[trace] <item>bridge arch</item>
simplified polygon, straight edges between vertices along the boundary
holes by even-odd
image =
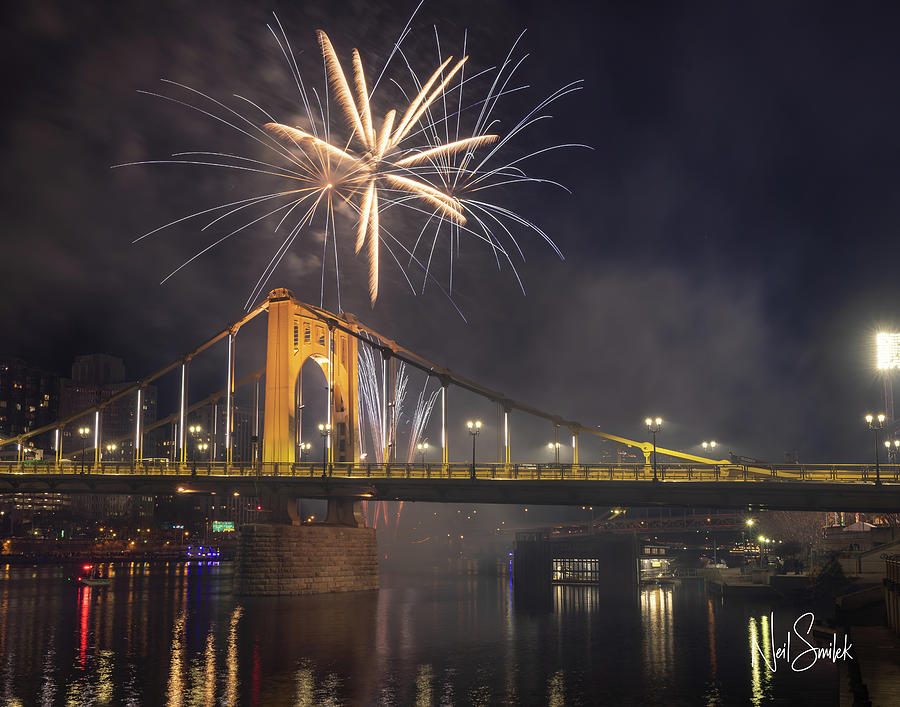
[[[298,427],[298,392],[302,387],[302,366],[309,358],[317,363],[325,375],[328,389],[327,419],[332,429],[328,454],[329,462],[358,462],[357,349],[356,338],[295,300],[289,290],[277,289],[269,295],[266,367],[265,417],[263,448],[263,462],[294,462]]]

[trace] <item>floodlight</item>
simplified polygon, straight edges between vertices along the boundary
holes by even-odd
[[[877,352],[876,365],[878,369],[884,370],[900,368],[900,333],[890,333],[882,332],[877,334],[876,339]]]

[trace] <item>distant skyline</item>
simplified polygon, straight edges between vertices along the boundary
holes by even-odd
[[[509,204],[545,228],[566,256],[561,262],[539,238],[522,232],[524,297],[508,267],[499,272],[489,247],[465,238],[460,241],[453,296],[466,322],[436,288],[414,297],[395,266],[386,267],[375,309],[368,304],[365,259],[353,255],[352,221],[341,254],[343,308],[414,351],[515,399],[638,440],[647,414],[663,416],[665,445],[687,450],[711,437],[736,453],[778,461],[795,449],[804,460],[866,461],[872,454],[863,414],[882,408],[883,385],[875,367],[875,333],[900,327],[898,214],[900,100],[896,91],[900,7],[762,3],[749,6],[561,2],[424,3],[404,48],[420,73],[435,65],[434,24],[446,53],[458,53],[465,27],[472,66],[493,67],[523,29],[521,81],[530,85],[527,102],[513,95],[497,115],[504,122],[567,81],[584,78],[584,90],[553,106],[553,119],[522,135],[517,150],[550,143],[548,132],[595,148],[546,156],[534,171],[572,189],[509,193]],[[13,72],[2,122],[2,153],[9,177],[0,190],[3,218],[0,234],[0,352],[65,374],[76,355],[97,352],[123,356],[130,379],[164,366],[240,316],[244,300],[275,247],[273,225],[260,224],[160,285],[163,276],[216,235],[186,224],[132,246],[135,237],[198,208],[253,195],[253,182],[207,171],[146,167],[111,170],[110,165],[191,150],[241,150],[246,146],[206,117],[137,92],[160,90],[160,78],[185,82],[224,100],[241,93],[288,117],[297,106],[291,78],[266,25],[276,11],[296,51],[316,56],[315,29],[326,29],[342,58],[358,46],[367,67],[380,67],[416,3],[228,3],[186,5],[168,0],[144,8],[40,1],[7,8],[2,52]],[[302,240],[270,282],[318,305],[321,249]],[[242,351],[258,357],[260,342]],[[534,439],[553,433],[535,426]]]

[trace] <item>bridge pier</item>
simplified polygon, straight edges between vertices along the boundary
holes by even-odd
[[[375,528],[365,528],[358,500],[351,498],[329,498],[327,518],[324,523],[301,524],[296,511],[296,498],[280,496],[272,505],[275,522],[248,524],[241,528],[235,569],[234,594],[246,596],[294,595],[378,589],[378,566]]]

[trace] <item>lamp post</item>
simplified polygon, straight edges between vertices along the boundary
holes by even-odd
[[[742,528],[742,551],[744,555],[744,559],[746,559],[746,541],[748,532],[752,532],[752,528],[756,521],[752,518],[747,518],[744,523],[745,528]]]
[[[471,478],[473,481],[476,477],[476,452],[475,441],[480,431],[482,424],[481,420],[471,421],[471,420],[467,422],[467,427],[469,432],[472,437],[472,457]]]
[[[869,429],[873,431],[874,435],[875,455],[876,485],[880,485],[879,446],[879,432],[883,429],[886,416],[882,413],[875,416],[868,414],[864,417]]]
[[[197,436],[202,432],[202,428],[199,424],[197,425],[190,425],[188,428],[189,433],[194,440],[196,440]],[[199,443],[197,446],[198,450],[200,449]],[[189,459],[189,461],[193,461],[193,459]],[[191,455],[192,457],[195,455]],[[187,448],[190,449],[190,447]]]
[[[105,447],[107,453],[110,458],[111,461],[112,459],[113,454],[117,449],[117,445],[114,443],[108,443]]]
[[[705,451],[710,451],[714,450],[717,446],[717,442],[713,440],[714,441],[704,441],[700,444]]]
[[[331,431],[331,424],[319,424],[319,431],[323,438],[323,476],[325,476],[328,462],[328,455],[329,439]]]
[[[82,468],[82,473],[86,472],[85,471],[85,464],[84,460],[85,452],[85,442],[87,438],[91,431],[89,427],[81,427],[78,429],[78,433],[82,440],[82,452],[81,456]]]
[[[301,463],[305,462],[308,453],[311,448],[311,443],[307,442],[301,442],[299,446],[300,447]]]
[[[206,452],[209,448],[209,444],[205,442],[200,442],[196,444],[196,448],[198,452]]]
[[[548,450],[550,450],[554,455],[554,460],[555,464],[559,465],[559,449],[560,445],[559,442],[550,442],[547,446]]]
[[[900,440],[884,440],[883,443],[887,451],[886,450],[887,461],[890,463],[897,463],[898,459],[898,451],[900,451]]]
[[[653,481],[658,482],[657,469],[656,437],[657,432],[661,429],[662,421],[661,417],[651,418],[649,417],[644,420],[649,432],[652,434],[653,452]]]
[[[427,440],[426,442],[418,443],[417,448],[420,454],[421,454],[421,458],[423,466],[425,465],[426,461],[426,457],[427,451],[429,446]]]

